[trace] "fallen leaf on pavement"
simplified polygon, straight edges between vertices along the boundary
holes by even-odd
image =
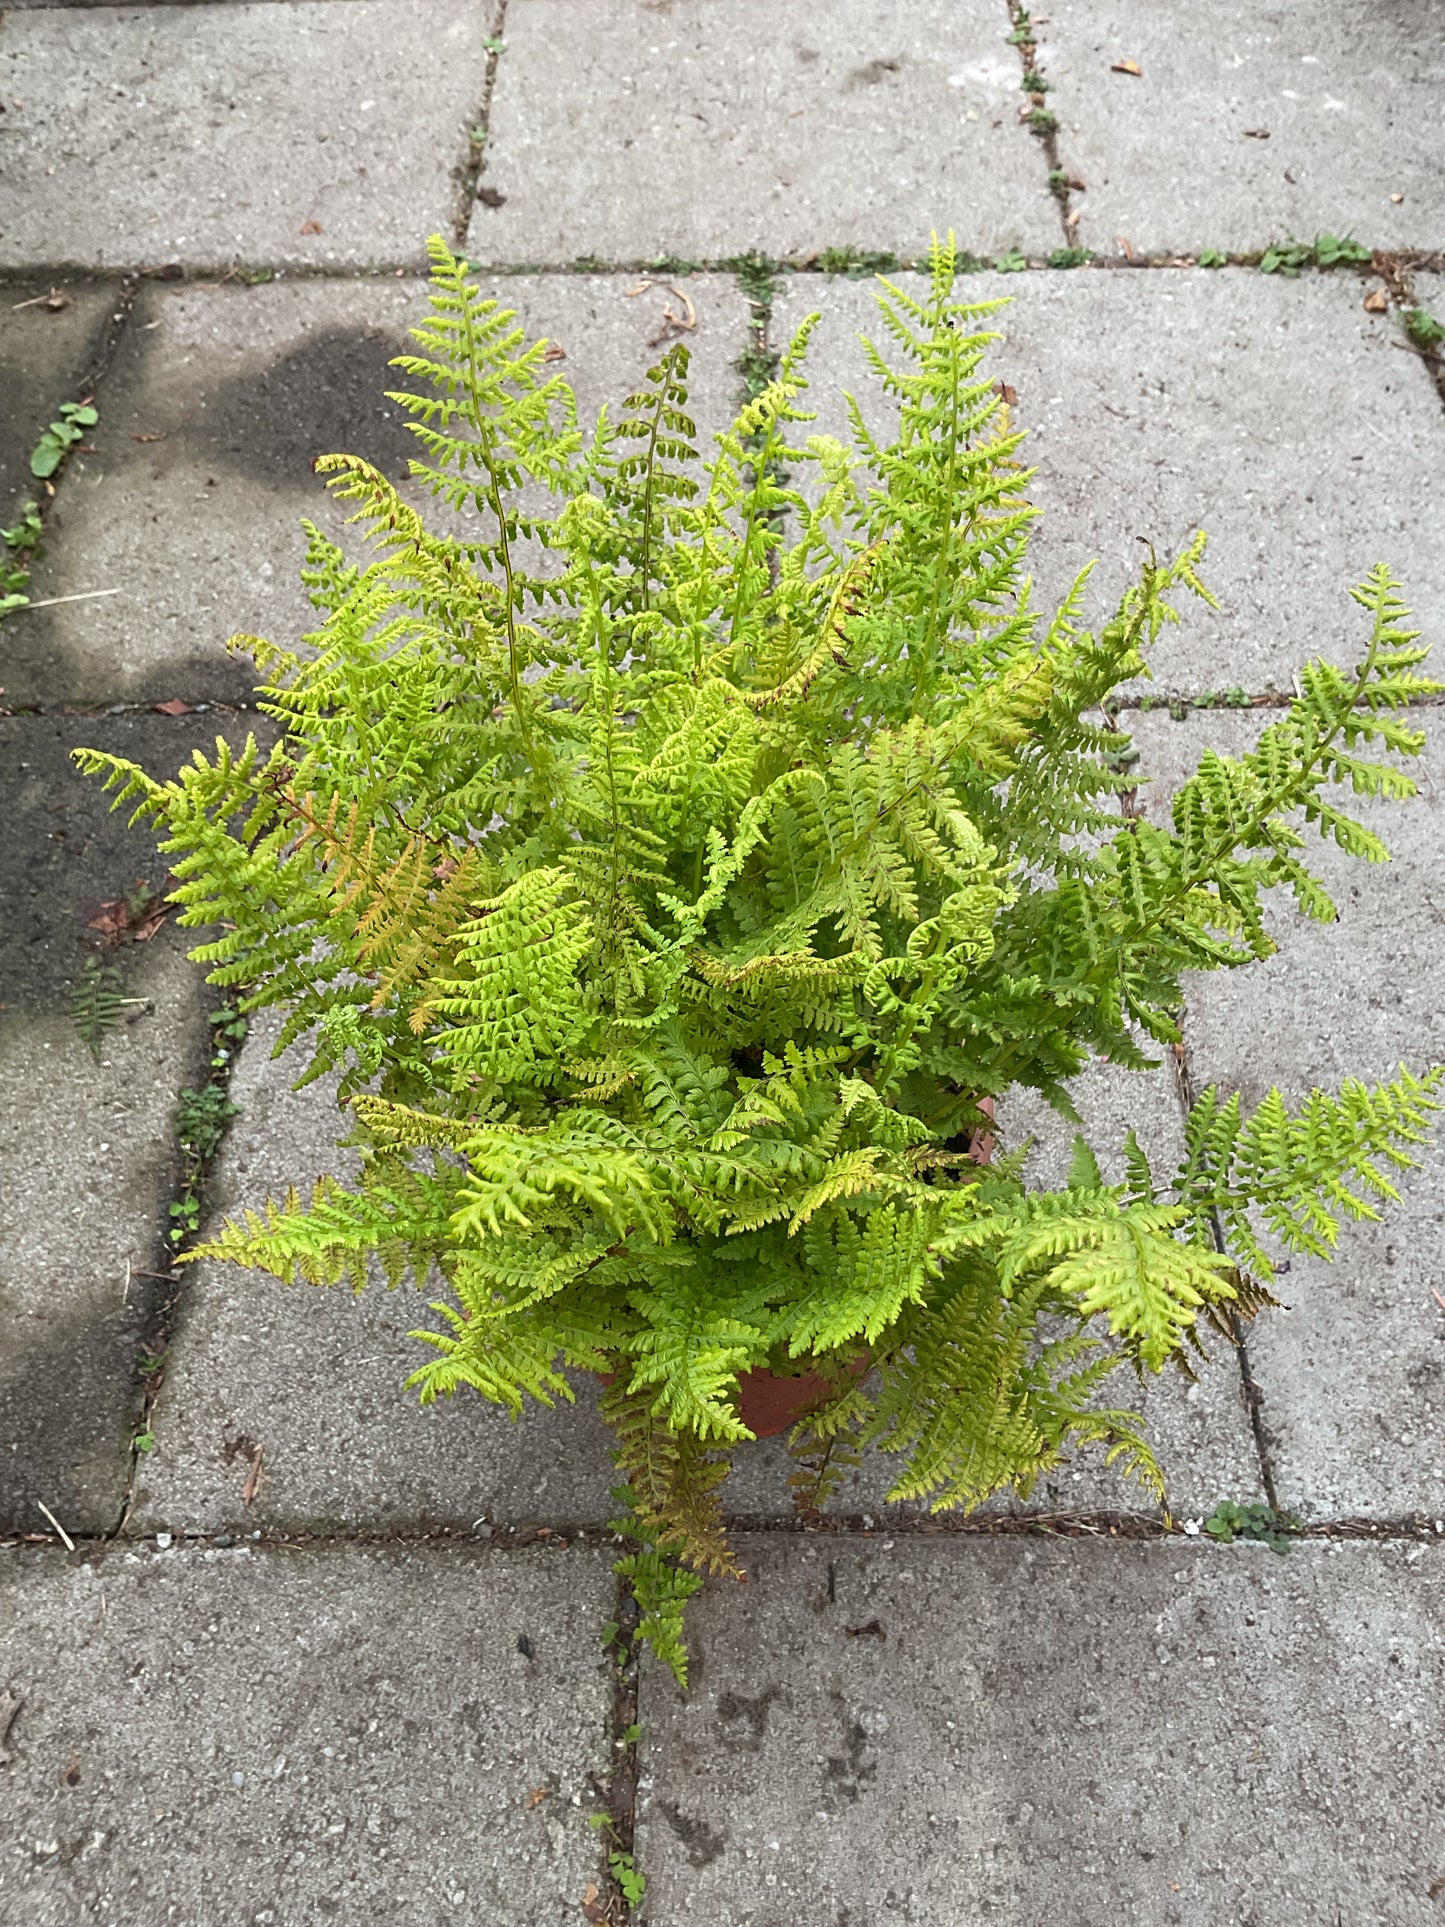
[[[147,444],[157,442],[166,438],[163,432],[155,433],[135,433],[130,437],[134,442]]]
[[[1111,71],[1142,78],[1142,68],[1137,62],[1131,59],[1124,59],[1112,64]]]
[[[607,1911],[605,1903],[601,1902],[598,1889],[595,1883],[589,1882],[584,1892],[582,1903],[582,1911],[585,1918],[591,1923],[602,1923],[606,1921]]]
[[[155,703],[152,707],[155,712],[171,716],[178,716],[192,713],[191,708],[183,699],[178,697]],[[138,440],[155,440],[161,437],[144,436],[134,438]]]
[[[1365,296],[1362,305],[1365,311],[1376,314],[1388,312],[1388,298],[1384,290],[1373,290]]]
[[[323,231],[322,225],[314,220],[308,220],[302,224],[300,231],[302,235],[320,235]]]
[[[1133,262],[1138,258],[1129,238],[1123,235],[1118,235],[1115,242],[1120,248],[1128,261]]]
[[[552,1789],[542,1786],[530,1790],[528,1796],[528,1805],[530,1809],[534,1809],[550,1796]]]
[[[647,291],[653,285],[648,278],[642,278],[631,288],[625,291],[627,298],[633,298]]]
[[[1006,405],[1011,407],[1015,405],[1017,400],[1017,390],[1011,385],[1001,380],[995,384],[995,392],[999,395]]]
[[[555,342],[550,342],[544,352],[543,359],[545,363],[550,363],[567,360],[567,352],[561,345]]]
[[[1244,130],[1244,137],[1265,140],[1271,138],[1270,130],[1262,128]]]

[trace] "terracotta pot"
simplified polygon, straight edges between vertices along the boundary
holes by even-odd
[[[836,1380],[816,1371],[784,1376],[763,1368],[738,1374],[739,1412],[743,1422],[758,1438],[776,1436],[834,1396]],[[856,1378],[869,1370],[869,1360],[864,1357],[854,1360],[848,1369]]]

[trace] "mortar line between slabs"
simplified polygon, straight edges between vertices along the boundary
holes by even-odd
[[[93,285],[129,280],[174,282],[193,287],[210,284],[252,286],[278,281],[378,282],[399,278],[426,279],[429,265],[423,256],[353,265],[233,260],[213,263],[129,265],[99,272],[91,265],[58,261],[0,266],[0,290],[57,276]],[[780,273],[846,280],[853,277],[821,267],[818,256],[773,256],[756,247],[725,256],[689,258],[665,254],[611,258],[579,257],[567,263],[526,261],[485,262],[466,256],[469,272],[479,278],[531,276],[590,277],[654,272],[731,274],[747,258],[764,261]],[[1026,272],[1055,274],[1193,270],[1211,275],[1222,269],[1198,267],[1200,249],[1137,256],[1099,255],[1073,268],[1051,266],[1047,256],[1024,256]],[[1343,262],[1330,267],[1308,266],[1286,281],[1319,275],[1368,279],[1383,272],[1377,263],[1390,262],[1392,272],[1445,272],[1445,252],[1422,247],[1375,251],[1370,262]],[[1223,252],[1225,267],[1256,270],[1267,247]],[[890,273],[927,272],[927,256],[896,255]],[[990,258],[974,255],[980,273],[996,271]],[[972,252],[960,244],[960,255]]]
[[[1057,118],[1049,108],[1049,84],[1037,58],[1037,43],[1031,39],[1014,39],[1031,21],[1026,0],[1004,0],[1012,32],[1010,38],[1020,57],[1022,81],[1039,83],[1025,88],[1031,104],[1030,135],[1039,143],[1047,168],[1046,188],[1055,205],[1061,222],[1064,248],[1076,245],[1079,214],[1072,208],[1069,189],[1059,147]],[[1048,117],[1041,124],[1031,117],[1040,115]]]
[[[268,1528],[204,1531],[68,1532],[78,1555],[114,1547],[125,1551],[164,1542],[162,1549],[312,1551],[351,1547],[446,1548],[507,1554],[539,1549],[557,1553],[600,1551],[615,1553],[625,1542],[605,1526],[560,1524],[555,1526],[493,1526],[488,1537],[465,1528],[332,1529],[312,1532]],[[880,1542],[901,1539],[1055,1538],[1089,1540],[1207,1542],[1208,1535],[1152,1515],[1100,1510],[1028,1514],[995,1514],[960,1518],[917,1516],[890,1519],[876,1514],[839,1515],[805,1521],[774,1515],[733,1514],[723,1520],[728,1533],[765,1537]],[[1445,1543],[1445,1519],[1417,1513],[1384,1520],[1350,1515],[1305,1524],[1294,1536],[1301,1542],[1323,1540],[1368,1543]],[[62,1547],[58,1533],[13,1529],[0,1534],[0,1548]]]
[[[503,46],[508,0],[493,0],[486,62],[479,106],[470,130],[467,156],[459,171],[458,202],[453,231],[455,248],[464,249],[473,212],[479,197],[481,179],[485,169],[490,138],[490,120],[500,58]]]

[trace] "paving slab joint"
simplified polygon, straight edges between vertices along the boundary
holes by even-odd
[[[1050,85],[1037,59],[1037,43],[1030,37],[1032,24],[1026,0],[1005,0],[1012,32],[1009,37],[1021,59],[1022,81],[1031,104],[1027,122],[1038,141],[1048,164],[1047,185],[1058,207],[1064,240],[1063,254],[1076,251],[1081,211],[1073,205],[1076,179],[1064,165],[1058,139],[1058,119],[1049,106]]]
[[[1384,281],[1389,301],[1402,325],[1404,338],[1393,344],[1399,349],[1413,354],[1422,362],[1441,400],[1445,405],[1445,340],[1437,331],[1444,318],[1430,314],[1415,291],[1411,270],[1439,271],[1427,257],[1380,250],[1372,256],[1372,272]]]
[[[605,1875],[602,1888],[583,1899],[583,1914],[588,1921],[619,1927],[635,1918],[622,1875],[637,1876],[634,1859],[639,1768],[639,1611],[630,1583],[619,1575],[614,1621],[601,1632],[613,1665],[613,1694],[610,1719],[610,1768],[606,1780],[589,1775],[590,1784],[599,1801],[598,1829],[603,1838]]]
[[[496,0],[487,45],[487,57],[480,102],[468,131],[468,154],[458,171],[459,195],[454,227],[454,244],[459,249],[465,249],[472,212],[478,199],[485,199],[488,191],[483,183],[490,127],[491,108],[500,58],[505,50],[504,38],[508,0]],[[499,196],[489,205],[502,205]]]
[[[0,503],[0,520],[5,520],[12,511],[20,518],[0,544],[0,597],[8,593],[25,594],[32,564],[43,547],[45,525],[70,462],[72,447],[63,447],[58,464],[46,477],[33,477],[13,503]],[[132,313],[140,277],[133,272],[119,279],[95,353],[68,397],[56,397],[56,410],[71,404],[82,406],[97,405],[102,387]],[[0,605],[0,626],[10,617],[22,615],[29,601],[7,609]],[[0,714],[12,713],[0,707]]]
[[[1281,1513],[1267,1428],[1263,1415],[1264,1394],[1253,1372],[1243,1321],[1232,1311],[1229,1318],[1240,1375],[1241,1393],[1248,1417],[1259,1466],[1261,1484],[1271,1511],[1277,1516]],[[1174,1047],[1172,1054],[1177,1092],[1186,1125],[1196,1097],[1187,1039],[1187,1008],[1179,1014],[1182,1042]],[[1227,1245],[1219,1212],[1210,1209],[1211,1234],[1217,1250],[1227,1256]]]
[[[197,1237],[203,1217],[202,1203],[207,1180],[236,1111],[228,1096],[232,1071],[246,1025],[233,1006],[219,1001],[210,1016],[211,1042],[207,1080],[200,1090],[179,1093],[175,1115],[176,1144],[181,1154],[178,1187],[166,1204],[161,1241],[170,1255],[168,1271],[151,1275],[147,1281],[160,1288],[146,1295],[137,1351],[141,1407],[131,1436],[125,1484],[117,1520],[107,1538],[123,1536],[135,1503],[137,1480],[142,1460],[155,1446],[155,1407],[164,1384],[168,1352],[183,1285],[183,1274],[175,1266]],[[263,1448],[258,1444],[251,1447],[243,1501],[249,1507],[259,1490],[264,1471]]]

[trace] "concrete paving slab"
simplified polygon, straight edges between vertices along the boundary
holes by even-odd
[[[1439,168],[1437,132],[1445,67],[1445,5],[1439,0],[1321,0],[1307,7],[1281,0],[1226,0],[1182,16],[1144,0],[1061,0],[1041,25],[1040,64],[1054,85],[1063,157],[1088,185],[1076,198],[1082,241],[1103,253],[1120,253],[1120,234],[1140,253],[1173,253],[1206,247],[1244,252],[1287,237],[1311,240],[1320,232],[1354,236],[1372,249],[1445,246],[1445,181]],[[1115,70],[1126,59],[1143,71],[1138,75]]]
[[[342,449],[364,455],[400,480],[417,446],[384,392],[401,378],[388,364],[427,309],[424,284],[390,279],[359,282],[285,281],[252,288],[200,284],[146,289],[106,384],[96,454],[75,459],[57,500],[34,593],[37,598],[119,587],[121,594],[28,614],[6,628],[5,680],[12,702],[131,699],[243,700],[251,687],[248,664],[227,658],[223,643],[238,630],[292,642],[316,624],[297,574],[304,555],[303,515],[339,534],[343,524],[310,467],[315,454]],[[671,297],[664,286],[629,299],[636,276],[500,277],[491,287],[533,333],[556,340],[588,423],[604,401],[620,402],[657,358],[656,338]],[[732,417],[738,386],[735,362],[749,338],[750,313],[730,276],[705,276],[685,283],[695,309],[693,406],[705,437]]]
[[[166,874],[152,838],[111,813],[99,786],[68,763],[69,748],[85,743],[173,767],[214,734],[203,718],[124,717],[0,719],[0,803],[7,832],[0,850],[0,899],[7,905],[0,946],[0,1331],[0,1524],[43,1531],[42,1501],[73,1531],[109,1530],[121,1512],[139,1395],[135,1366],[161,1281],[144,1275],[168,1270],[162,1234],[177,1172],[171,1113],[181,1088],[204,1081],[212,997],[169,924],[150,939],[103,953],[121,971],[128,1019],[103,1035],[95,1061],[74,1024],[69,1001],[96,935],[84,926],[103,902],[127,896],[142,877],[158,892]]]
[[[1279,1920],[1300,1927],[1369,1920],[1385,1927],[1428,1927],[1445,1859],[1431,1760],[1439,1753],[1445,1664],[1445,1564],[1438,1546],[1305,1543],[1280,1559],[1261,1546],[996,1538],[804,1541],[775,1535],[747,1543],[748,1584],[714,1583],[691,1607],[692,1688],[684,1697],[657,1667],[648,1667],[641,1697],[643,1775],[637,1839],[652,1927],[706,1918],[722,1927],[820,1927],[894,1919],[934,1924],[979,1920],[1092,1927],[1104,1920],[1184,1927]]]
[[[0,287],[0,393],[6,400],[0,419],[0,517],[7,525],[12,511],[26,499],[40,493],[41,483],[29,472],[30,455],[61,402],[82,400],[82,384],[105,334],[116,296],[114,286],[70,276],[8,277]],[[53,290],[65,303],[57,309],[46,305]]]
[[[544,1927],[576,1919],[586,1884],[600,1876],[600,1848],[584,1817],[595,1803],[590,1777],[608,1774],[610,1687],[597,1636],[616,1593],[605,1555],[334,1545],[319,1549],[121,1550],[67,1562],[57,1554],[6,1554],[0,1613],[9,1689],[21,1699],[0,1794],[6,1840],[0,1860],[0,1915],[18,1927],[67,1927],[78,1920],[181,1921],[239,1927],[275,1922],[495,1920]]]
[[[0,221],[0,266],[136,267],[161,261],[220,268],[239,260],[278,266],[363,267],[423,262],[426,235],[453,229],[469,130],[481,106],[493,9],[463,0],[355,0],[355,4],[275,4],[29,10],[8,18],[0,54],[0,92],[15,105],[7,113],[8,192]]]
[[[484,171],[470,230],[471,252],[486,262],[565,263],[584,255],[625,262],[666,254],[714,260],[754,250],[795,257],[846,244],[911,257],[926,248],[930,230],[956,229],[960,244],[990,254],[1019,245],[1034,252],[1060,245],[1057,209],[1047,190],[1044,150],[1019,119],[1021,66],[997,0],[914,0],[907,8],[879,8],[865,0],[736,0],[724,8],[703,0],[593,0],[583,9],[561,0],[510,0],[492,104]]]
[[[1088,621],[1101,623],[1137,571],[1141,536],[1174,553],[1202,526],[1212,537],[1202,573],[1222,605],[1217,615],[1193,600],[1153,653],[1155,686],[1184,695],[1231,688],[1290,690],[1293,670],[1311,654],[1352,661],[1362,634],[1348,588],[1381,558],[1397,569],[1422,620],[1437,629],[1445,619],[1445,419],[1423,365],[1396,349],[1399,323],[1364,311],[1357,278],[1316,274],[1292,282],[1246,271],[1047,272],[972,276],[962,285],[981,299],[1012,298],[992,324],[1005,335],[990,364],[1017,392],[1016,418],[1032,432],[1022,455],[1039,469],[1031,489],[1044,517],[1035,538],[1034,565],[1040,599],[1058,599],[1084,564],[1098,558],[1085,606]],[[876,394],[855,339],[860,330],[880,335],[869,284],[800,275],[782,282],[771,325],[776,346],[815,308],[825,317],[813,339],[810,401],[828,433],[844,429],[837,389]]]
[[[1277,1292],[1290,1309],[1260,1315],[1249,1345],[1280,1502],[1308,1517],[1439,1515],[1445,1507],[1445,1315],[1433,1294],[1445,1269],[1445,1154],[1437,1137],[1381,1224],[1346,1227],[1333,1265],[1295,1257]],[[1251,1107],[1275,1084],[1295,1101],[1313,1086],[1335,1090],[1347,1075],[1388,1080],[1403,1061],[1416,1071],[1445,1058],[1445,1013],[1438,962],[1442,866],[1442,733],[1433,710],[1419,712],[1431,740],[1420,798],[1404,805],[1364,806],[1343,800],[1384,838],[1394,857],[1388,865],[1366,865],[1316,843],[1306,859],[1324,879],[1340,911],[1337,926],[1307,923],[1281,901],[1270,922],[1282,949],[1248,971],[1195,976],[1189,984],[1186,1031],[1194,1084],[1238,1089]],[[1167,810],[1167,793],[1192,770],[1206,744],[1238,754],[1265,718],[1194,715],[1182,725],[1154,712],[1136,719],[1141,772],[1160,794],[1150,811]]]

